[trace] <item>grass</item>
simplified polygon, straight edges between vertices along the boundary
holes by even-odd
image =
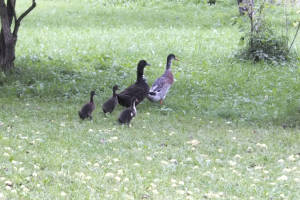
[[[233,55],[237,51],[240,36],[239,27],[232,25],[232,19],[239,15],[235,4],[223,2],[211,7],[195,1],[133,1],[129,3],[118,1],[87,1],[57,2],[43,0],[22,24],[17,45],[16,69],[13,74],[0,74],[0,199],[208,199],[299,199],[299,158],[300,94],[298,58],[284,66],[276,66],[265,63],[254,64],[238,60]],[[176,80],[163,106],[146,101],[138,106],[138,113],[130,128],[118,125],[116,119],[123,108],[119,107],[106,119],[101,112],[100,106],[111,94],[111,88],[116,82],[123,89],[135,80],[137,61],[144,58],[153,65],[144,71],[150,85],[162,73],[167,55],[172,52],[181,59],[172,67]],[[99,95],[95,97],[97,107],[92,121],[80,121],[76,113],[88,99],[88,92],[94,88]],[[19,12],[30,2],[19,1]],[[296,40],[295,47],[296,56],[300,40]],[[293,10],[292,19],[297,14]]]

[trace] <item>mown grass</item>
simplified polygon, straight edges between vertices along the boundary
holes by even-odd
[[[299,199],[299,152],[300,94],[298,58],[283,66],[276,66],[265,63],[255,64],[238,60],[234,55],[237,50],[240,37],[239,27],[232,25],[233,19],[239,14],[233,3],[222,2],[212,7],[196,1],[123,1],[89,1],[55,2],[46,0],[38,3],[38,7],[25,19],[20,30],[17,52],[16,69],[12,75],[1,74],[0,142],[0,199],[207,199]],[[118,125],[116,120],[122,108],[118,107],[116,111],[106,119],[101,112],[100,106],[111,94],[111,87],[116,83],[124,88],[135,80],[137,61],[144,58],[153,65],[144,71],[150,85],[163,72],[167,54],[172,52],[181,59],[172,67],[176,80],[163,106],[146,101],[138,106],[138,113],[130,128]],[[88,92],[93,89],[100,95],[95,98],[97,106],[92,121],[79,121],[77,114],[80,106],[88,100]],[[27,2],[21,1],[19,5],[19,11]],[[297,57],[297,39],[294,50]],[[279,24],[281,20],[269,18]],[[296,18],[294,10],[291,17]]]

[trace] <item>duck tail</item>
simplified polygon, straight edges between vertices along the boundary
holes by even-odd
[[[81,119],[85,119],[84,118],[82,114],[81,111],[78,111],[78,114]]]

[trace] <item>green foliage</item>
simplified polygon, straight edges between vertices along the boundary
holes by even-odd
[[[237,56],[245,60],[258,61],[267,61],[273,64],[278,65],[278,64],[285,65],[287,61],[292,61],[297,59],[297,55],[289,49],[289,37],[288,32],[289,26],[286,11],[264,1],[265,2],[256,2],[257,5],[251,9],[248,5],[248,10],[254,10],[252,15],[248,11],[245,15],[240,17],[244,20],[234,18],[234,23],[238,22],[239,25],[244,27],[241,30],[243,34],[239,42],[240,46],[239,52]],[[293,11],[290,7],[285,9],[289,9],[290,13],[293,13]],[[285,18],[285,22],[279,20]],[[272,16],[274,13],[276,17]]]
[[[289,52],[288,39],[286,36],[278,35],[275,30],[270,23],[260,23],[259,30],[255,31],[252,33],[248,33],[245,37],[246,42],[246,46],[241,52],[241,58],[246,59],[252,60],[256,62],[262,60],[270,61],[275,64],[284,63],[289,60],[290,56]]]

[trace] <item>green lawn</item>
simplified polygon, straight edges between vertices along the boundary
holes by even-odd
[[[233,19],[239,15],[235,4],[222,1],[211,7],[196,1],[130,1],[106,1],[86,0],[58,1],[44,0],[37,2],[37,8],[25,18],[21,26],[17,46],[16,71],[9,75],[0,74],[0,199],[148,199],[300,199],[300,75],[298,49],[300,42],[298,37],[293,50],[296,57],[293,61],[280,65],[242,61],[235,57],[241,34],[238,25],[233,25]],[[119,125],[116,120],[123,108],[119,106],[106,119],[101,111],[101,104],[111,96],[113,84],[118,84],[122,90],[135,81],[137,61],[144,58],[152,65],[144,70],[149,85],[163,72],[168,53],[173,53],[181,60],[172,66],[176,80],[162,106],[146,100],[137,107],[137,116],[133,119],[131,128]],[[95,97],[96,107],[92,121],[79,121],[78,111],[89,98],[89,92],[94,89],[99,95]],[[31,1],[19,1],[18,14],[27,6]],[[268,15],[278,27],[284,21]],[[291,19],[297,18],[295,10],[289,10]],[[279,8],[275,11],[281,13]]]

